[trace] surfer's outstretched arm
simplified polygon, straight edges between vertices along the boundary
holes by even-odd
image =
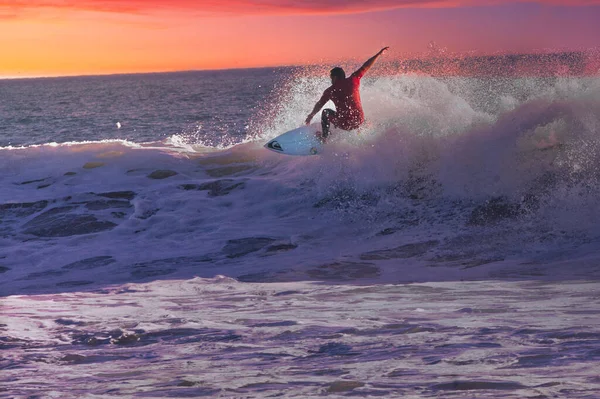
[[[308,125],[311,121],[315,114],[316,115],[327,102],[330,98],[330,91],[328,88],[324,93],[321,98],[315,105],[313,109],[304,122]]]
[[[384,47],[376,54],[372,57],[367,60],[357,71],[353,73],[353,76],[357,76],[360,78],[371,68],[379,56],[383,54],[390,47]]]

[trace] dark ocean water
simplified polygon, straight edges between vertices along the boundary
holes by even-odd
[[[133,75],[94,76],[16,80],[0,81],[0,113],[3,122],[0,128],[0,145],[20,146],[35,144],[90,141],[119,139],[138,143],[158,141],[173,135],[183,135],[200,140],[208,136],[212,140],[242,140],[246,137],[249,124],[261,105],[281,82],[282,76],[292,69],[258,69],[222,71],[210,71]],[[117,128],[117,121],[122,127]]]
[[[268,69],[16,80],[0,81],[0,346],[3,350],[0,397],[214,397],[235,398],[344,396],[509,398],[540,397],[594,398],[599,389],[600,285],[600,79],[596,76],[432,76],[385,69],[364,77],[361,94],[368,122],[360,132],[338,132],[321,156],[288,158],[261,147],[269,139],[300,125],[328,83],[326,76],[299,68]]]

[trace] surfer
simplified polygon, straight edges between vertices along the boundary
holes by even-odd
[[[330,76],[332,85],[324,91],[322,96],[304,122],[308,125],[316,113],[330,100],[335,104],[336,111],[328,108],[323,110],[321,120],[322,132],[317,133],[321,141],[325,142],[329,134],[330,124],[333,124],[337,128],[349,131],[358,128],[364,121],[364,115],[359,94],[360,80],[376,61],[378,57],[386,51],[389,47],[385,47],[369,59],[356,71],[351,76],[347,78],[343,69],[339,67],[333,68],[330,72]]]

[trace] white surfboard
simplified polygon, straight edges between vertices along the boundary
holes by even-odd
[[[311,124],[313,125],[303,126],[289,131],[267,142],[264,147],[268,149],[281,154],[303,156],[320,154],[322,152],[324,145],[316,136],[317,131],[320,131],[320,124]]]

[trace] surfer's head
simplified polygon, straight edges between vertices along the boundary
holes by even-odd
[[[346,76],[344,70],[340,67],[335,67],[330,71],[330,75],[332,83],[333,84],[339,79],[345,79]]]

